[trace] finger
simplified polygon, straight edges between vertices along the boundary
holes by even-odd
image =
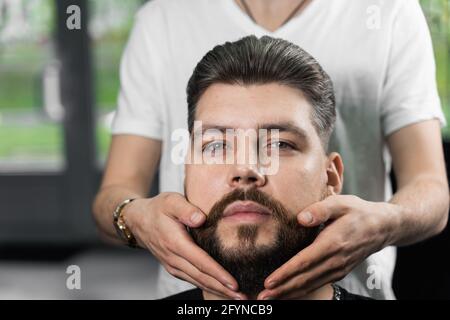
[[[271,289],[281,284],[296,275],[314,267],[335,254],[338,250],[337,246],[335,246],[333,240],[322,236],[320,234],[313,243],[301,251],[276,270],[265,280],[265,286],[267,289]]]
[[[324,263],[304,273],[298,275],[290,279],[281,285],[273,289],[264,289],[258,296],[258,300],[277,299],[299,299],[309,294],[319,288],[342,278],[343,276],[341,268],[335,267],[331,267],[329,263]]]
[[[331,219],[335,219],[343,215],[347,206],[345,202],[345,196],[336,195],[334,196],[330,196],[307,207],[300,212],[297,217],[299,223],[306,227],[314,227],[326,222]]]
[[[182,195],[177,193],[171,193],[166,195],[164,199],[164,212],[170,217],[178,220],[184,224],[191,227],[198,227],[203,224],[206,218],[205,214],[197,207],[188,202],[186,198]]]
[[[219,264],[209,255],[196,244],[194,242],[188,233],[184,230],[177,242],[176,247],[173,251],[174,254],[185,259],[201,272],[210,276],[220,282],[231,290],[238,291],[238,286],[237,281]]]
[[[202,290],[208,291],[212,293],[213,294],[220,296],[221,294],[217,291],[212,290],[204,287],[198,282],[185,273],[178,269],[170,267],[165,267],[168,272],[173,276],[181,280],[186,281],[192,284],[198,288]]]
[[[337,278],[343,271],[340,265],[336,265],[331,259],[318,264],[314,267],[296,275],[275,288],[270,289],[266,289],[258,295],[262,300],[267,299],[267,297],[276,298],[282,297],[286,299],[289,293],[294,292],[295,296],[299,298],[328,283],[326,281],[330,275],[334,276],[333,280],[336,280]]]
[[[200,288],[211,292],[215,294],[233,299],[240,300],[245,300],[245,295],[236,292],[226,287],[221,283],[212,277],[204,273],[203,273],[186,260],[178,256],[173,262],[172,266],[176,269],[179,270],[197,283],[198,283]]]
[[[345,269],[339,268],[333,268],[321,274],[318,278],[311,278],[311,281],[304,286],[306,294],[311,292],[323,286],[328,284],[332,284],[343,279],[351,271],[346,271]],[[286,299],[292,299],[298,296],[294,285],[293,290],[286,287],[285,293],[281,292],[279,295]]]

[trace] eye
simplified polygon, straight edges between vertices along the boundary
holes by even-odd
[[[275,141],[269,144],[269,146],[270,149],[284,149],[288,150],[291,149],[295,149],[295,147],[289,143],[282,141]]]
[[[207,152],[212,153],[223,151],[226,147],[226,143],[225,143],[222,141],[212,141],[214,142],[207,143],[203,148],[203,152]]]

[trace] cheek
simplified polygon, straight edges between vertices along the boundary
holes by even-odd
[[[297,161],[288,161],[280,162],[280,167],[277,174],[269,177],[274,194],[274,197],[281,201],[290,212],[298,213],[307,206],[321,199],[322,194],[326,184],[326,174],[325,170],[321,165],[321,160],[314,160],[301,162]]]
[[[222,170],[215,165],[190,165],[186,167],[185,183],[186,195],[190,202],[200,208],[203,212],[208,213],[216,201],[220,200],[222,196],[226,193],[225,186],[226,186],[224,176],[224,170]]]

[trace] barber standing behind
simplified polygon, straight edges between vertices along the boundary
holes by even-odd
[[[394,299],[391,283],[395,262],[396,246],[412,244],[437,234],[446,227],[449,199],[439,124],[445,125],[435,82],[435,66],[431,41],[425,18],[417,0],[374,1],[370,0],[339,1],[325,0],[197,0],[193,1],[153,0],[140,9],[122,61],[119,103],[112,129],[113,137],[105,174],[93,207],[95,217],[102,235],[114,242],[124,242],[117,234],[113,222],[113,213],[116,209],[116,224],[123,226],[131,244],[135,238],[138,245],[151,251],[170,274],[161,267],[158,296],[165,296],[193,287],[169,275],[183,279],[203,289],[231,298],[241,298],[236,281],[193,242],[184,227],[196,227],[204,222],[206,216],[183,197],[184,166],[173,161],[171,157],[172,147],[180,142],[170,140],[173,130],[187,127],[187,108],[185,90],[189,76],[199,59],[215,45],[251,34],[283,38],[300,46],[314,56],[332,78],[334,84],[338,117],[330,149],[342,154],[346,167],[343,195],[332,196],[303,210],[299,215],[299,224],[314,226],[326,221],[330,222],[313,244],[273,273],[265,282],[266,288],[257,298],[300,298],[306,293],[326,283],[342,279],[339,284],[351,292],[379,299]],[[148,199],[149,188],[159,162],[161,194]],[[388,177],[392,160],[398,184],[398,190],[393,196]],[[243,170],[243,179],[255,173],[250,170]]]

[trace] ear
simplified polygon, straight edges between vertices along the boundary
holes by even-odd
[[[342,159],[340,155],[335,152],[333,152],[328,155],[327,164],[327,176],[328,178],[327,183],[328,195],[338,194],[342,191],[343,183],[343,179],[344,167]]]

